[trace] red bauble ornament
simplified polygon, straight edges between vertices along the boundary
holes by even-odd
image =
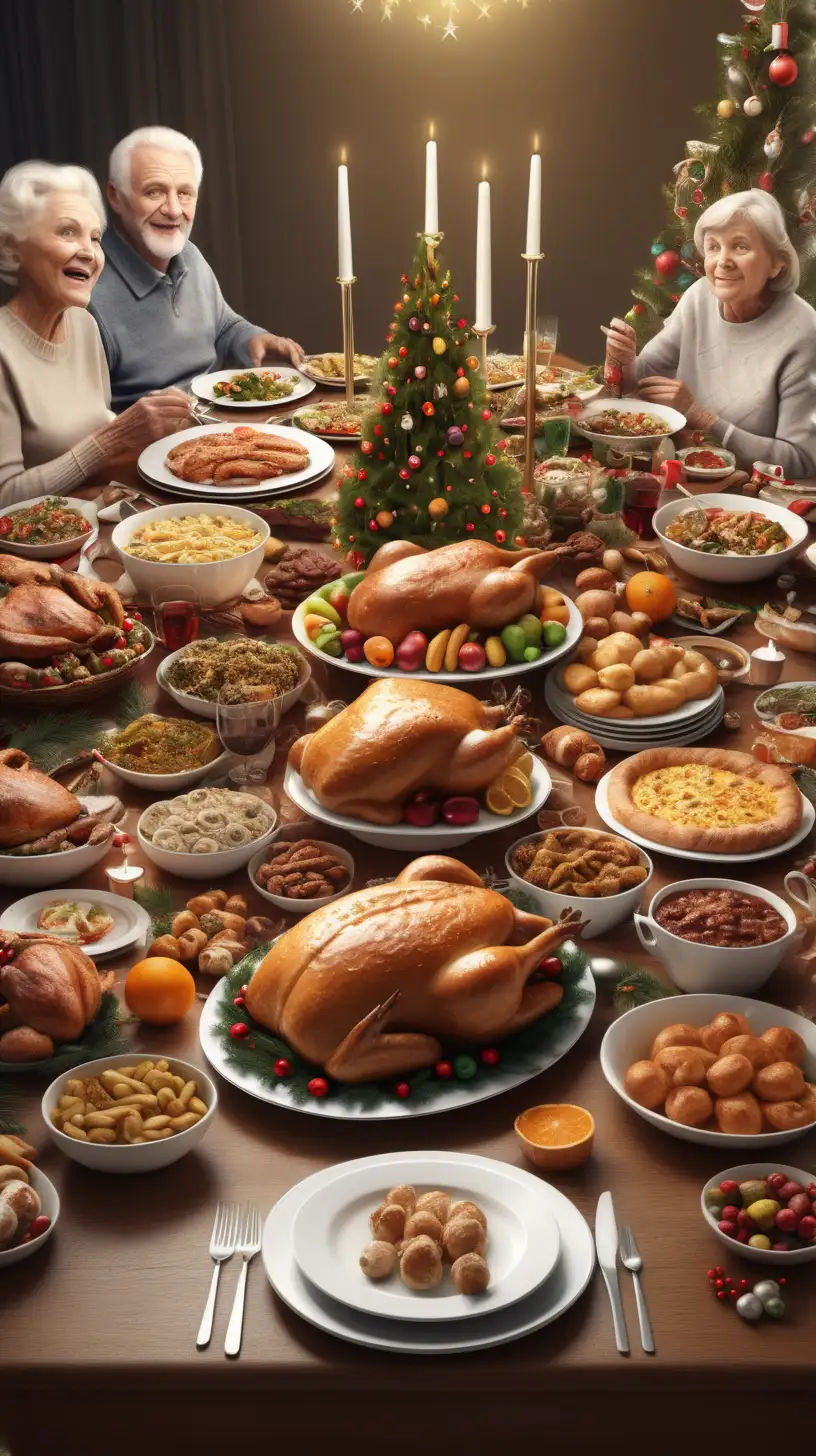
[[[798,76],[798,66],[793,56],[787,53],[780,53],[771,62],[768,73],[770,79],[776,86],[785,87],[793,85]]]
[[[417,455],[412,455],[408,457],[408,465],[412,470],[416,470],[420,468],[422,463],[421,458]]]
[[[463,459],[472,459],[472,451],[463,450]]]
[[[493,453],[488,453],[485,457],[485,467],[492,467],[496,462],[496,457]]]
[[[429,400],[422,404],[422,413],[431,418],[435,413],[435,407]],[[439,455],[445,454],[440,450]]]
[[[453,491],[453,487],[451,484],[447,484],[445,488],[448,493],[450,493]]]
[[[360,509],[364,509],[365,502],[362,497],[357,497],[354,501],[355,508]]]
[[[508,513],[507,510],[502,508],[499,512],[500,518],[506,518]]]
[[[484,421],[489,421],[491,417],[491,413],[490,409],[486,408],[481,411],[481,416]]]
[[[633,306],[632,312],[640,317],[645,311],[645,305],[641,302],[636,302]]]
[[[675,251],[671,249],[666,249],[655,258],[655,268],[659,275],[664,279],[670,279],[679,269],[682,261],[679,254]]]
[[[696,188],[692,195],[692,200],[695,205],[699,206],[703,204],[704,200],[704,195],[702,189]]]
[[[450,1079],[453,1074],[453,1068],[451,1063],[446,1061],[439,1061],[435,1067],[435,1073],[438,1078],[445,1080]]]
[[[404,467],[399,470],[399,478],[405,481],[410,480],[410,471]]]
[[[391,370],[398,366],[398,361],[397,357],[393,356],[388,359],[388,366]]]
[[[481,1059],[484,1064],[490,1066],[494,1066],[498,1064],[500,1060],[500,1054],[497,1049],[490,1047],[482,1049],[481,1055]]]
[[[278,1058],[274,1063],[273,1069],[276,1076],[283,1078],[288,1077],[292,1075],[292,1068],[289,1062],[284,1058]]]
[[[357,473],[357,479],[360,481],[367,479],[367,472],[364,468],[360,468]]]
[[[374,447],[373,442],[366,440],[362,440],[360,449],[363,454],[369,455],[373,453]]]
[[[811,145],[816,134],[813,130],[809,129],[802,134],[801,141],[803,145]]]
[[[392,398],[396,396],[397,392],[396,386],[390,384],[386,386],[386,391],[388,395]]]
[[[328,1083],[323,1077],[315,1077],[308,1082],[307,1086],[307,1090],[310,1095],[317,1098],[321,1098],[326,1096],[329,1090]]]
[[[406,286],[409,282],[409,277],[406,273],[402,273],[400,281]]]
[[[391,415],[393,412],[393,406],[390,401],[386,401],[381,404],[380,409],[381,414],[385,416]]]
[[[466,319],[460,318],[457,322],[457,328],[463,329],[467,326]]]
[[[230,1029],[230,1035],[235,1039],[242,1039],[248,1036],[249,1032],[249,1028],[247,1024],[239,1022],[240,1023],[233,1024]]]
[[[675,208],[675,215],[682,220],[688,219],[688,207],[682,205]]]
[[[464,526],[467,533],[473,533],[475,529],[474,523],[468,523]]]
[[[368,523],[368,529],[372,532],[376,533],[380,529],[375,519],[371,519]]]
[[[360,552],[354,551],[349,553],[348,558],[349,563],[354,570],[358,570],[362,568],[364,564],[364,558]]]
[[[480,510],[482,514],[486,515],[490,514],[491,508],[489,504],[485,503],[480,506]]]
[[[400,346],[398,352],[400,359],[405,359],[408,354],[408,350],[406,346]]]
[[[495,533],[495,539],[497,543],[502,544],[506,541],[506,534],[504,530],[499,529]]]
[[[758,183],[759,187],[769,193],[773,193],[775,186],[774,178],[772,173],[766,171],[759,176]]]
[[[380,423],[376,423],[373,428],[373,431],[376,436],[381,437],[383,434],[383,427]]]
[[[409,1097],[411,1092],[410,1085],[406,1082],[401,1082],[396,1084],[394,1089],[396,1096],[402,1099],[405,1099]]]
[[[245,996],[238,994],[234,999],[233,1004],[237,1006],[241,1007],[245,1005]]]

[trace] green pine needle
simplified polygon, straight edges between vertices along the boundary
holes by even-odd
[[[25,1127],[19,1123],[13,1114],[13,1106],[20,1092],[13,1093],[6,1091],[0,1097],[0,1134],[13,1135],[21,1135],[25,1133]]]
[[[650,972],[633,966],[627,970],[615,987],[613,994],[613,1001],[615,1008],[620,1014],[642,1005],[678,994],[675,988],[667,986]]]
[[[113,714],[117,727],[123,729],[152,710],[141,684],[136,680],[131,680],[121,688],[115,700]]]
[[[151,933],[153,941],[171,933],[171,925],[175,915],[172,891],[164,886],[153,886],[140,883],[134,886],[134,900],[151,916]]]
[[[28,721],[10,717],[0,719],[0,736],[8,747],[15,747],[28,754],[36,766],[44,773],[50,773],[56,766],[69,760],[94,743],[102,728],[101,720],[86,710],[80,709],[64,713],[38,713]]]

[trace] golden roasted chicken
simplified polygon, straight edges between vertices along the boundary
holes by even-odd
[[[86,814],[78,798],[54,778],[39,771],[23,751],[10,748],[0,751],[0,852],[41,853],[90,842],[96,843],[111,837],[115,831],[114,821],[123,811],[119,800],[113,800],[98,814]]]
[[[6,594],[0,598],[0,659],[39,662],[65,652],[102,651],[112,646],[121,635],[124,612],[119,593],[107,583],[89,580],[50,563],[23,560],[7,555],[0,555],[0,589],[7,587]]]
[[[56,1042],[76,1041],[99,1012],[102,992],[114,984],[114,972],[108,972],[101,978],[92,960],[75,944],[55,937],[0,932],[0,943],[5,961],[0,967],[0,1024],[0,1061],[25,1062],[53,1055]]]

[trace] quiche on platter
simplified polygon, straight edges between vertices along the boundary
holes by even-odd
[[[617,766],[609,775],[608,800],[611,813],[622,826],[669,849],[732,854],[769,848],[792,837],[802,820],[802,797],[789,772],[777,766],[760,763],[749,754],[714,748],[663,748],[642,751]]]

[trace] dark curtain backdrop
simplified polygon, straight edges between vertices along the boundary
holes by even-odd
[[[38,157],[54,162],[81,163],[94,171],[104,191],[108,155],[114,143],[136,126],[160,124],[177,128],[196,139],[205,161],[204,183],[195,224],[195,239],[210,259],[231,304],[242,311],[244,298],[233,142],[232,88],[226,40],[227,8],[217,0],[0,0],[0,175],[14,162]]]

